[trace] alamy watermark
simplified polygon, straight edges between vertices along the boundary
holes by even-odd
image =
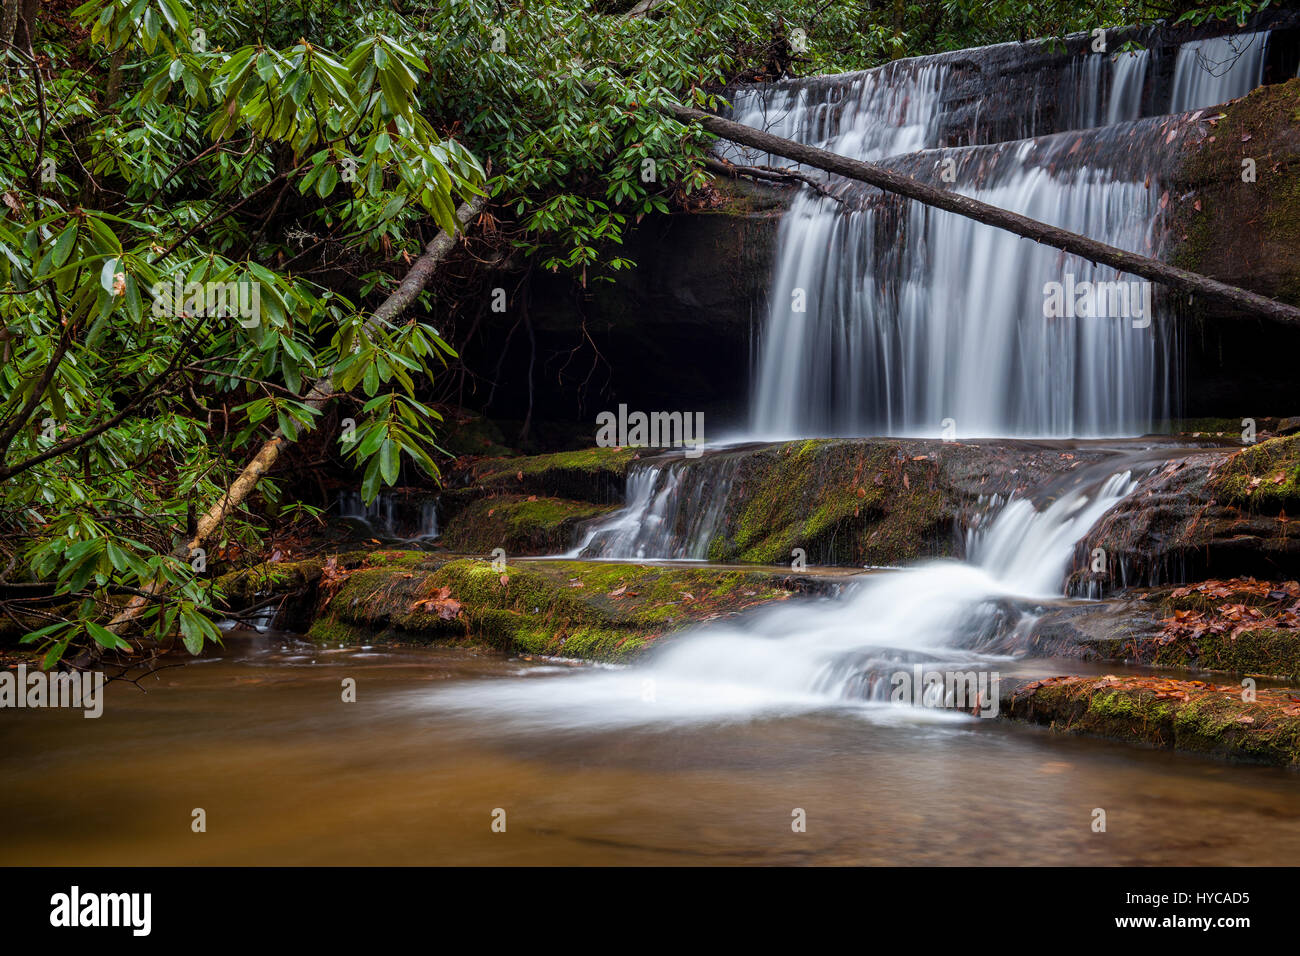
[[[15,671],[0,671],[0,708],[82,708],[86,719],[100,718],[103,712],[103,699],[104,675],[102,671],[82,672],[47,672],[38,670],[28,674],[26,664],[19,664]]]
[[[72,885],[68,893],[56,893],[51,898],[50,924],[54,927],[66,928],[89,927],[129,927],[135,937],[149,936],[151,929],[151,892],[105,893],[82,892],[78,886]]]
[[[1043,286],[1044,300],[1043,315],[1048,318],[1120,318],[1132,320],[1132,327],[1136,329],[1149,328],[1152,318],[1152,284],[1145,281],[1077,281],[1073,273],[1065,273],[1064,282],[1050,281]]]
[[[923,665],[915,664],[911,671],[896,671],[890,677],[890,703],[904,703],[919,707],[953,709],[976,714],[980,717],[996,717],[999,709],[999,673],[984,671],[927,671]]]
[[[155,283],[151,290],[153,298],[152,313],[155,317],[199,316],[212,318],[237,317],[240,325],[246,328],[255,328],[260,322],[260,283],[247,281],[182,282],[178,277],[173,283]]]
[[[596,443],[597,447],[686,447],[685,457],[698,458],[704,451],[704,414],[700,412],[628,412],[627,404],[619,404],[617,413],[603,410],[596,417],[597,430]]]

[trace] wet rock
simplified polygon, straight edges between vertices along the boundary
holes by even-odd
[[[1242,687],[1154,677],[1087,677],[1065,676],[1002,688],[1001,714],[1007,718],[1045,725],[1060,733],[1091,735],[1152,746],[1292,767],[1300,766],[1300,693],[1283,689],[1259,690],[1255,700],[1243,700]]]
[[[1300,436],[1271,439],[1239,450],[1217,449],[1194,453],[1172,461],[1144,480],[1134,492],[1105,515],[1078,547],[1081,568],[1085,557],[1099,547],[1107,553],[1110,570],[1107,581],[1111,588],[1245,575],[1286,580],[1300,576],[1300,537],[1292,527],[1291,515],[1300,514]],[[1088,577],[1083,573],[1071,582],[1076,591]]]
[[[503,495],[481,498],[460,509],[447,524],[441,536],[441,543],[451,550],[466,553],[488,553],[500,547],[509,555],[528,555],[551,554],[568,550],[574,538],[577,527],[584,522],[607,514],[617,506],[531,495]]]
[[[481,644],[512,652],[612,661],[634,659],[675,632],[694,624],[717,620],[818,587],[824,594],[839,587],[835,580],[798,579],[773,571],[557,561],[532,561],[510,564],[500,571],[484,560],[463,558],[451,560],[423,555],[380,567],[363,566],[347,573],[322,592],[319,613],[308,634],[316,640],[349,642],[381,640]]]

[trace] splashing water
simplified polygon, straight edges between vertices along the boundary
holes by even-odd
[[[1129,470],[1088,487],[1071,491],[1040,511],[1028,500],[1014,499],[1003,507],[984,531],[970,534],[970,562],[935,561],[906,570],[874,574],[838,600],[798,600],[754,614],[742,624],[705,626],[679,637],[646,665],[623,669],[602,669],[559,678],[539,675],[506,681],[476,682],[440,690],[432,699],[433,707],[466,712],[491,711],[493,728],[505,720],[522,729],[631,725],[669,725],[702,721],[737,720],[845,706],[857,708],[874,719],[897,720],[902,709],[910,720],[965,719],[947,710],[880,707],[889,690],[888,673],[918,662],[983,667],[1008,658],[994,654],[1006,636],[1033,619],[1018,605],[1058,597],[1076,545],[1099,518],[1137,485]]]

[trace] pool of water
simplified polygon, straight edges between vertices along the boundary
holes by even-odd
[[[498,704],[523,688],[563,715],[570,692],[592,677],[592,668],[446,648],[317,648],[285,635],[232,632],[214,655],[160,670],[135,685],[112,683],[101,719],[85,720],[79,711],[7,710],[0,717],[2,864],[220,864],[1285,864],[1300,855],[1300,779],[1292,772],[1052,734],[1040,728],[868,702],[675,719],[536,719]],[[1033,662],[1042,673],[1079,671],[1079,662]],[[357,681],[356,703],[342,702],[342,680]],[[191,832],[193,809],[206,811],[206,833]],[[1093,809],[1107,813],[1107,832],[1092,832]],[[795,809],[805,811],[806,832],[792,830]],[[505,832],[492,830],[497,810],[504,810]]]

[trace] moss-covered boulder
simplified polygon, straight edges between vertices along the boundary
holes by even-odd
[[[667,517],[672,539],[708,539],[702,556],[717,561],[789,565],[794,549],[802,549],[809,564],[894,566],[924,558],[961,554],[966,528],[982,519],[983,503],[996,496],[1024,495],[1083,465],[1104,460],[1110,453],[1092,448],[1065,452],[1055,445],[1013,441],[953,441],[873,438],[869,439],[821,439],[779,443],[710,453],[696,459],[661,459],[636,466],[670,463],[676,472],[678,509]],[[705,527],[700,512],[716,513]]]
[[[583,501],[596,504],[613,504],[622,502],[629,465],[641,457],[644,451],[632,448],[593,448],[574,451],[508,458],[487,458],[472,461],[450,475],[441,499],[445,509],[453,511],[482,496],[492,494],[534,495]]]
[[[421,551],[391,550],[352,550],[338,553],[322,553],[301,559],[267,562],[227,572],[219,576],[214,583],[219,595],[216,606],[227,612],[243,611],[269,598],[279,598],[273,625],[290,630],[307,630],[315,617],[322,588],[327,590],[352,571],[362,568],[387,569],[435,568],[449,560],[446,556],[434,555]]]
[[[1240,686],[1147,677],[1094,677],[1062,676],[1003,690],[1002,714],[1006,717],[1046,725],[1059,732],[1097,736],[1161,747],[1300,768],[1300,694],[1288,689],[1259,689],[1251,701]]]
[[[388,567],[362,567],[346,574],[322,596],[320,613],[308,632],[315,640],[349,642],[382,640],[482,644],[513,652],[617,661],[635,658],[668,634],[698,622],[714,620],[822,587],[812,579],[763,571],[562,561],[533,561],[511,564],[501,571],[485,560],[425,557]]]
[[[579,525],[615,510],[617,506],[532,495],[502,495],[477,499],[458,510],[444,528],[441,537],[442,544],[454,551],[465,553],[489,553],[496,548],[503,548],[508,555],[541,555],[561,552],[571,547]]]

